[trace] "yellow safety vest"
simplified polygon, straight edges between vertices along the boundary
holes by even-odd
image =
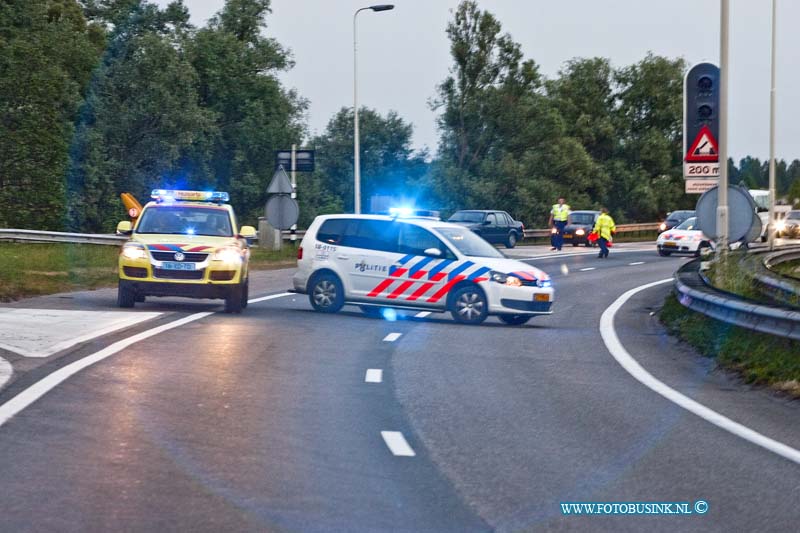
[[[569,205],[565,204],[562,205],[558,204],[554,204],[552,208],[551,213],[554,221],[567,221],[570,210]]]
[[[607,214],[601,214],[596,221],[593,232],[594,231],[598,233],[600,237],[604,238],[610,241],[612,238],[611,232],[615,230],[615,224],[612,218]]]

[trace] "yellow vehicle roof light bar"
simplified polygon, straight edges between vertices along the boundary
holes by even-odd
[[[229,202],[229,195],[227,192],[213,191],[197,191],[175,190],[153,189],[150,197],[158,202],[169,202],[178,200],[185,201],[203,201],[219,203],[225,203]]]

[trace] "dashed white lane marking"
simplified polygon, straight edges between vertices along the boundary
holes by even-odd
[[[251,299],[248,300],[248,303],[253,304],[251,303],[256,303],[273,299],[290,295],[293,293],[284,292],[284,293],[275,294],[267,296]]]
[[[13,373],[13,369],[10,363],[6,360],[0,357],[0,390],[11,377]]]
[[[93,311],[11,308],[0,309],[0,347],[26,357],[37,358],[44,358],[83,342],[132,326],[161,315],[157,312]]]
[[[673,389],[657,379],[644,369],[627,351],[620,341],[614,328],[614,317],[621,307],[633,296],[637,293],[655,286],[674,281],[670,278],[643,285],[630,290],[622,295],[602,314],[600,322],[600,332],[606,346],[610,353],[625,370],[641,383],[670,401],[711,423],[743,439],[796,463],[800,464],[800,451],[770,438],[728,418]]]
[[[579,269],[581,272],[591,271],[597,269],[594,267],[588,267]]]
[[[388,342],[393,342],[400,338],[402,335],[402,333],[389,333],[383,340],[383,341]]]
[[[389,448],[393,455],[398,456],[405,456],[412,457],[416,455],[414,451],[408,443],[401,432],[393,431],[381,431],[381,434],[388,448]]]
[[[87,367],[105,359],[138,342],[158,334],[206,317],[213,314],[212,312],[194,313],[187,317],[150,329],[114,343],[103,349],[63,367],[24,390],[0,406],[0,426],[4,425],[7,421],[40,398],[68,378]]]
[[[429,311],[423,311],[418,313],[414,316],[417,318],[424,318],[430,315],[432,313]]]
[[[645,262],[640,261],[638,262],[633,262],[629,263],[629,266],[634,266],[638,265],[645,264]]]
[[[381,383],[382,381],[383,369],[367,369],[365,377],[365,382],[370,383]]]

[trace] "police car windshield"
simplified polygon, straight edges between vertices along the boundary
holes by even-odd
[[[450,244],[466,256],[477,257],[503,258],[505,257],[502,253],[489,243],[466,228],[446,227],[436,227],[436,231],[440,233]]]
[[[697,218],[693,217],[686,220],[676,227],[675,229],[684,230],[691,230],[695,229]]]
[[[478,223],[483,221],[485,213],[480,212],[464,211],[460,211],[453,214],[448,220],[452,222],[469,222]]]
[[[145,209],[136,230],[137,233],[146,234],[167,234],[212,236],[229,237],[234,236],[228,210],[208,207],[171,205],[165,206],[152,207]]]

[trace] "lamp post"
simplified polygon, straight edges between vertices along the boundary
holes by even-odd
[[[769,214],[767,227],[768,245],[770,251],[774,249],[775,227],[775,198],[776,194],[775,190],[776,186],[775,179],[775,110],[776,86],[776,0],[772,0],[771,50],[771,79],[770,102],[770,121],[769,150],[770,154],[769,171]]]
[[[354,63],[354,205],[355,213],[359,214],[361,210],[360,177],[360,151],[359,128],[358,101],[357,92],[357,30],[356,25],[358,13],[365,10],[371,10],[376,12],[392,10],[395,6],[388,3],[361,8],[355,11],[353,18]]]

